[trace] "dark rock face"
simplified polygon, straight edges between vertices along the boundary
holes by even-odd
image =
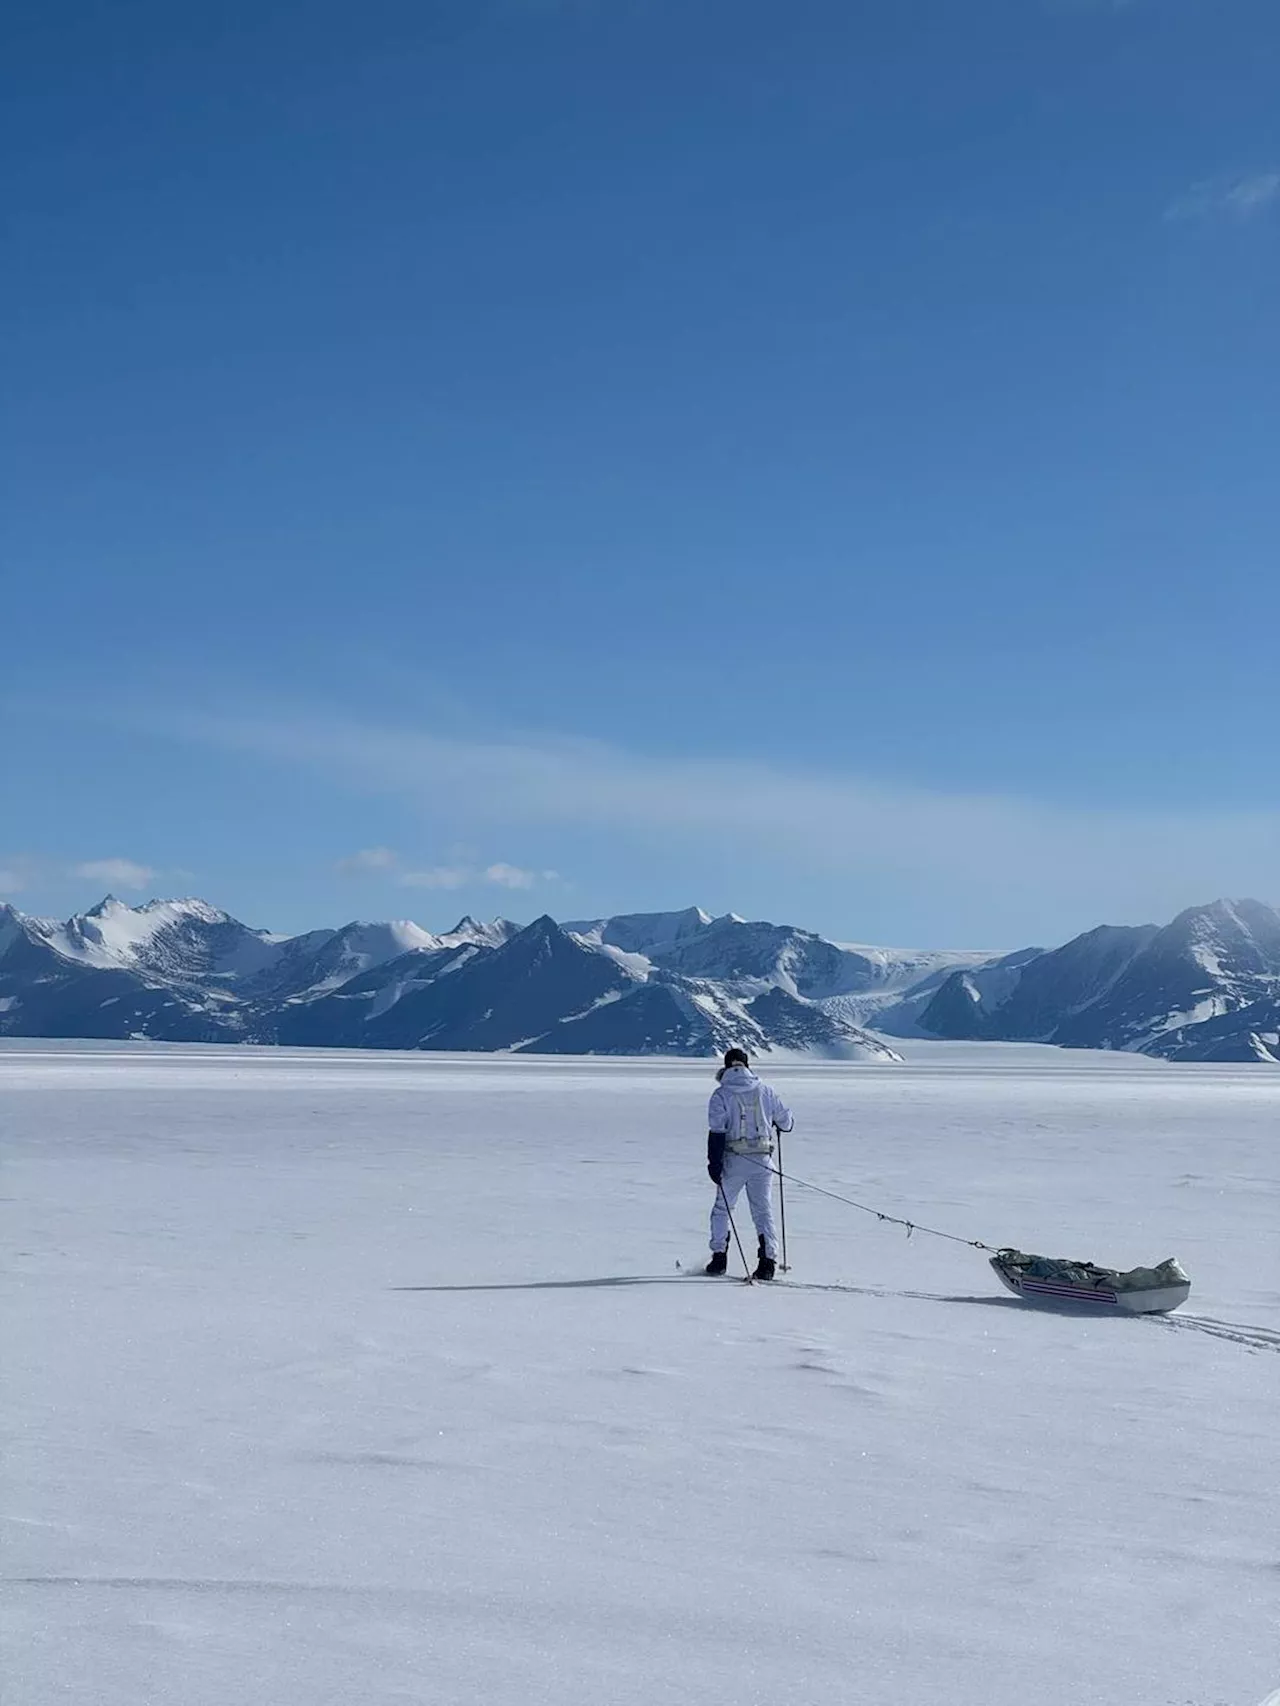
[[[658,962],[713,931],[713,921],[696,909],[674,914],[634,915],[568,931],[546,915],[523,929],[500,920],[483,926],[465,918],[447,935],[435,938],[411,925],[351,925],[284,940],[255,931],[200,901],[156,902],[134,910],[109,897],[90,912],[62,923],[25,918],[10,907],[0,908],[0,1034],[456,1051],[709,1055],[737,1042],[764,1053],[773,1047],[893,1059],[893,1052],[847,1022],[779,989],[761,997],[759,974],[745,971],[749,991],[712,979],[686,977]],[[738,964],[743,933],[764,946],[744,963],[768,968],[798,933],[731,922]]]
[[[184,1042],[242,1041],[238,1023],[217,1004],[192,998],[177,985],[140,977],[119,965],[64,957],[39,932],[27,930],[21,916],[8,907],[0,909],[0,1035],[121,1040],[140,1035]]]
[[[1160,1052],[1164,1058],[1180,1061],[1255,1063],[1260,1062],[1280,1064],[1280,998],[1265,998],[1235,1011],[1164,1033]]]
[[[810,933],[786,926],[724,918],[710,921],[702,930],[654,950],[652,957],[657,964],[688,977],[727,980],[786,977],[800,997],[817,1000],[873,987],[876,969],[864,957]]]
[[[865,1049],[871,1041],[865,1034],[836,1016],[788,994],[784,989],[775,987],[756,997],[746,1005],[746,1013],[764,1038],[773,1046],[836,1057],[844,1055],[852,1045]],[[883,1059],[895,1059],[893,1051],[881,1044]]]
[[[921,1028],[939,1036],[1002,1040],[1039,1040],[1064,1046],[1132,1050],[1175,1060],[1268,1060],[1276,1057],[1269,1043],[1280,995],[1280,912],[1255,901],[1221,901],[1183,912],[1169,926],[1101,927],[1022,964],[1011,979],[995,968],[953,974],[941,987],[920,1018]]]
[[[359,924],[284,939],[253,929],[199,900],[156,902],[134,909],[111,898],[67,922],[33,919],[0,904],[0,1035],[475,1051],[707,1056],[736,1043],[762,1055],[779,1049],[830,1057],[896,1060],[891,1048],[862,1027],[869,1010],[934,1036],[987,1040],[1040,1040],[1068,1046],[1137,1050],[1171,1059],[1274,1062],[1280,1059],[1280,913],[1255,901],[1221,902],[1184,912],[1168,926],[1099,927],[1050,952],[1032,949],[996,958],[843,947],[795,927],[685,912],[628,916],[563,927],[545,915],[526,927],[466,919],[440,937],[408,924]]]
[[[723,1033],[700,1009],[669,984],[655,981],[641,984],[619,999],[595,1005],[586,1013],[565,1019],[519,1052],[628,1056],[649,1055],[704,1057],[720,1052],[731,1044],[720,1040]]]
[[[548,917],[542,917],[499,948],[477,956],[452,972],[405,996],[381,1016],[370,1020],[366,1033],[369,1046],[454,1051],[511,1049],[529,1045],[549,1030],[560,1017],[584,1013],[604,998],[632,988],[632,980],[612,960],[579,946]]]
[[[460,944],[452,947],[409,952],[355,975],[331,991],[311,999],[289,998],[280,1004],[277,994],[258,1011],[254,1040],[291,1045],[354,1048],[377,1045],[373,1037],[396,1034],[396,1024],[389,1016],[404,1004],[399,1027],[407,1032],[413,1028],[412,1000],[453,970],[495,950],[475,944]],[[380,1046],[414,1047],[394,1041]]]

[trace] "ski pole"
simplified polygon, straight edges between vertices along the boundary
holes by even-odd
[[[775,1127],[777,1141],[780,1223],[781,1245],[781,1264],[783,1272],[788,1272],[787,1245],[785,1210],[785,1177],[783,1164],[782,1129]]]
[[[753,1283],[752,1271],[746,1259],[745,1254],[734,1220],[727,1196],[724,1190],[722,1181],[717,1181],[717,1185],[721,1199],[724,1204],[731,1231],[740,1256],[744,1264],[744,1277],[747,1283]]]

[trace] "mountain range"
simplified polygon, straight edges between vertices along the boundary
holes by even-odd
[[[1100,927],[1053,951],[1029,947],[1015,953],[897,950],[834,942],[792,926],[689,910],[558,923],[546,915],[527,925],[463,918],[451,931],[435,935],[410,922],[359,923],[288,937],[252,928],[200,899],[153,901],[135,908],[111,897],[65,922],[31,917],[0,903],[0,1035],[562,1054],[709,1056],[736,1042],[753,1052],[893,1062],[902,1058],[886,1036],[1019,1040],[1138,1051],[1177,1060],[1280,1060],[1280,912],[1250,900],[1191,909],[1168,926]]]
[[[481,924],[468,917],[440,936],[411,923],[357,924],[287,938],[251,928],[200,899],[157,901],[133,908],[112,896],[66,922],[34,918],[0,905],[0,1035],[113,1038],[467,1051],[707,1055],[738,1042],[759,1053],[782,1049],[839,1058],[898,1060],[896,1050],[864,1029],[841,1003],[860,994],[896,996],[931,970],[945,976],[958,963],[980,963],[985,956],[867,956],[794,929],[702,913],[649,914],[560,925],[545,916],[522,928],[503,919]]]
[[[1007,956],[988,965],[957,970],[943,982],[918,1016],[919,1029],[932,1036],[989,1040],[1036,1040],[1065,1046],[1135,1051],[1176,1061],[1280,1062],[1280,912],[1255,900],[1222,901],[1186,910],[1166,926],[1101,926],[1053,950]]]

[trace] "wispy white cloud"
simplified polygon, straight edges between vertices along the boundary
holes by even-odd
[[[84,862],[74,867],[73,874],[79,878],[105,883],[108,887],[135,890],[143,889],[154,880],[159,873],[151,867],[124,858],[111,858]]]
[[[16,867],[0,866],[0,897],[20,892],[26,885],[25,874]]]
[[[1243,222],[1253,219],[1280,203],[1280,170],[1269,170],[1241,176],[1200,180],[1172,202],[1165,211],[1166,220],[1177,223],[1223,220]]]
[[[345,875],[363,875],[393,870],[399,862],[399,856],[394,850],[384,847],[375,847],[361,850],[338,861],[336,867],[339,873]]]
[[[498,862],[488,867],[483,873],[484,879],[489,884],[513,890],[530,890],[539,882],[539,875],[536,871],[527,870],[502,862]]]
[[[468,866],[437,866],[416,870],[408,870],[401,873],[398,879],[401,886],[434,890],[455,890],[466,886],[475,881],[475,872]]]
[[[483,869],[467,866],[440,866],[402,872],[398,879],[402,886],[432,889],[454,889],[470,886],[493,886],[515,891],[529,891],[541,883],[558,881],[555,871],[540,872],[526,869],[503,862],[497,862]]]
[[[483,868],[469,863],[442,864],[418,868],[405,867],[399,853],[386,847],[375,847],[362,850],[337,862],[337,870],[344,875],[391,874],[401,887],[435,890],[453,890],[471,886],[491,886],[520,891],[530,890],[542,883],[553,883],[559,880],[556,871],[527,869],[505,861],[496,861]]]
[[[748,851],[794,873],[905,882],[956,898],[998,894],[1002,904],[1025,898],[1027,909],[1088,919],[1157,917],[1192,901],[1231,893],[1273,898],[1280,873],[1280,810],[1144,810],[1049,803],[1038,799],[933,790],[847,775],[715,758],[656,758],[585,740],[542,738],[483,740],[292,713],[254,717],[188,716],[175,730],[194,740],[314,769],[356,790],[396,796],[421,808],[437,833],[488,839],[551,826],[579,834],[610,831],[625,844],[705,852],[725,847],[726,821],[747,818]],[[419,886],[446,886],[462,865],[416,873]]]

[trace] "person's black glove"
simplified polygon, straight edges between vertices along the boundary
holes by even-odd
[[[710,1131],[708,1135],[707,1162],[708,1176],[718,1187],[721,1183],[727,1138],[725,1133]]]

